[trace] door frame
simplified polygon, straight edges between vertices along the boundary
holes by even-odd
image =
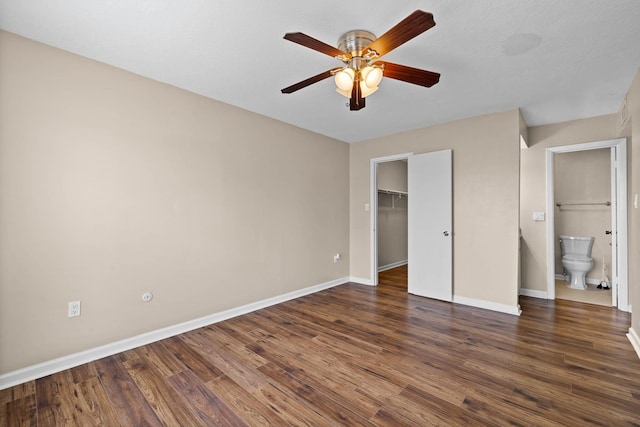
[[[612,232],[615,233],[613,243],[617,243],[617,253],[611,253],[616,265],[612,265],[612,301],[619,310],[629,312],[628,293],[628,284],[627,209],[627,169],[626,138],[614,139],[546,148],[546,183],[547,239],[547,299],[555,299],[555,233],[554,154],[605,148],[610,148],[612,152],[611,160],[612,202],[612,209],[615,213],[612,217]],[[617,271],[617,280],[614,279],[613,270]],[[616,249],[612,244],[612,252]]]
[[[412,152],[374,158],[370,159],[370,263],[371,271],[370,276],[371,286],[378,286],[378,235],[377,231],[378,215],[377,178],[377,165],[380,163],[402,160],[406,160],[414,154]]]

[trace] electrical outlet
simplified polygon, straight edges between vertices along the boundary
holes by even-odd
[[[142,299],[144,302],[148,302],[152,300],[153,296],[154,295],[150,292],[146,292],[142,295]]]
[[[74,301],[68,303],[68,317],[75,317],[80,316],[81,311],[80,310],[81,305],[80,301]]]
[[[340,253],[336,253],[333,258],[333,262],[336,263],[341,259],[341,255]]]

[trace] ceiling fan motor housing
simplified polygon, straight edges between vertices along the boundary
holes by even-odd
[[[338,41],[338,49],[339,49],[352,55],[352,65],[355,69],[359,69],[366,64],[362,57],[364,49],[376,40],[376,36],[371,32],[364,30],[352,30],[342,35]]]

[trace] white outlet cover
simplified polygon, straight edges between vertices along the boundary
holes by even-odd
[[[545,219],[545,213],[540,211],[535,211],[537,212],[533,212],[533,220],[536,221],[544,221]]]
[[[148,302],[152,300],[153,298],[153,294],[150,292],[146,292],[142,295],[142,299],[144,302]]]
[[[75,317],[80,316],[81,312],[81,305],[80,301],[74,301],[68,303],[68,317]]]

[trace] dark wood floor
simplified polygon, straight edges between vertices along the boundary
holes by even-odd
[[[8,389],[0,392],[0,425],[79,425],[133,426],[152,425],[186,426],[197,425],[257,426],[292,425],[419,425],[500,425],[542,426],[551,425],[640,425],[640,362],[626,337],[631,316],[614,309],[566,301],[549,301],[523,297],[521,317],[416,297],[406,293],[406,267],[383,273],[378,288],[348,284],[258,311]]]

